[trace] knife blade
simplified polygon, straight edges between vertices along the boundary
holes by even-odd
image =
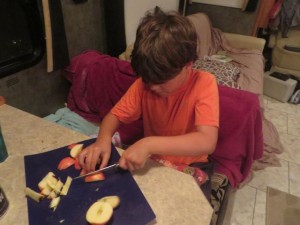
[[[119,168],[119,163],[114,163],[116,164],[113,164],[109,166],[105,167],[101,169],[96,170],[92,172],[78,176],[72,179],[75,180],[81,178],[82,178],[92,175],[96,174],[100,172],[104,172],[102,173],[106,172],[117,171],[120,167]]]

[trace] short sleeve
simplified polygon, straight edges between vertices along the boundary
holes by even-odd
[[[140,78],[133,83],[124,95],[114,107],[112,108],[111,113],[117,117],[121,122],[127,124],[132,122],[140,118],[141,116],[141,100],[142,94],[143,84]]]
[[[203,125],[207,125],[212,126],[219,127],[219,98],[218,87],[215,79],[213,75],[210,74],[205,72],[206,76],[205,77],[205,82],[201,82],[201,86],[196,89],[199,89],[199,97],[197,100],[195,108],[195,124],[196,126]]]

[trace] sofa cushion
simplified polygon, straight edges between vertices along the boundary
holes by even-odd
[[[240,89],[239,85],[237,83],[238,76],[240,72],[239,68],[233,64],[229,62],[223,62],[215,60],[212,60],[208,58],[199,58],[194,62],[192,67],[195,69],[202,70],[209,72],[215,76],[218,84],[234,88],[236,88]]]

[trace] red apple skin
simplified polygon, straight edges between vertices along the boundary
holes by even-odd
[[[99,172],[99,173],[85,177],[85,182],[93,182],[105,180],[105,177],[103,173]]]
[[[74,165],[75,161],[73,158],[69,157],[66,157],[62,159],[59,163],[57,168],[59,169],[57,170],[63,170],[68,168],[73,165]]]

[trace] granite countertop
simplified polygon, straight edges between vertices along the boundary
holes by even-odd
[[[15,108],[8,105],[2,105],[0,108],[0,122],[9,157],[2,163],[0,163],[0,183],[10,203],[7,213],[0,220],[0,224],[11,224],[28,225],[28,215],[26,198],[24,194],[25,183],[24,162],[24,155],[28,155],[45,152],[54,149],[73,143],[90,139],[89,137],[40,118]],[[144,168],[133,173],[133,176],[156,215],[156,222],[153,224],[166,225],[183,224],[190,225],[209,225],[212,213],[212,209],[205,197],[191,176],[163,166],[149,159]],[[120,154],[124,150],[118,149]]]

